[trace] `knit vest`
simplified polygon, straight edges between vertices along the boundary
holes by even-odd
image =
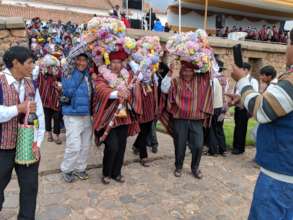
[[[8,121],[9,122],[0,123],[0,149],[5,150],[11,150],[15,149],[16,145],[18,126],[18,116],[17,116]],[[9,106],[13,106],[19,104],[19,95],[13,84],[9,85],[7,80],[5,74],[1,74],[0,77],[0,105]],[[27,79],[24,79],[25,93],[25,99],[27,99],[31,94],[33,95],[35,94],[35,90],[32,81]]]
[[[270,171],[286,175],[293,176],[293,111],[287,115],[272,122],[273,123],[263,124],[259,126],[257,134],[257,151],[256,160],[259,165],[264,168]]]

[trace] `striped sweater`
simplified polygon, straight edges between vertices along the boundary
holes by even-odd
[[[286,73],[280,76],[278,83],[270,85],[263,94],[255,91],[250,84],[249,80],[246,78],[241,79],[237,84],[237,86],[241,93],[242,102],[251,115],[253,115],[256,120],[261,123],[269,123],[292,112],[293,110],[293,68]]]

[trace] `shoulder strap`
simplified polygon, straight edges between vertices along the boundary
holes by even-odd
[[[3,78],[4,74],[0,76],[0,105],[3,105],[4,100],[3,99],[3,87],[2,86],[3,82]]]

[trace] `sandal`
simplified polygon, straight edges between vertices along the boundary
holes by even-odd
[[[54,141],[53,137],[48,137],[47,140],[49,142],[53,142]]]
[[[150,167],[150,165],[145,157],[144,159],[142,159],[140,160],[140,164],[144,167]]]
[[[196,178],[198,179],[202,179],[203,177],[203,175],[201,171],[199,170],[195,170],[197,171],[192,171],[192,175]]]
[[[55,140],[55,142],[57,145],[61,145],[62,143],[62,142],[59,138]]]
[[[102,183],[106,185],[110,184],[111,180],[109,177],[102,177]]]
[[[124,176],[120,175],[115,178],[113,178],[116,182],[123,183],[125,182],[125,180]]]

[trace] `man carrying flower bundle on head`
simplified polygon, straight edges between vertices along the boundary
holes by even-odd
[[[102,183],[109,184],[112,179],[121,183],[125,181],[121,171],[123,166],[127,137],[140,128],[135,127],[136,118],[136,114],[139,114],[141,110],[139,86],[131,73],[126,69],[127,59],[132,49],[135,48],[135,40],[125,37],[125,25],[120,21],[116,19],[111,19],[107,18],[104,23],[100,23],[100,19],[94,18],[88,24],[92,32],[98,36],[98,40],[94,42],[91,48],[93,61],[97,64],[99,73],[94,81],[94,104],[93,108],[94,120],[94,130],[96,131],[99,142],[105,144],[103,163],[103,174]],[[99,62],[104,62],[100,66]]]
[[[99,75],[95,81],[95,94],[97,102],[96,109],[94,116],[94,128],[99,132],[100,140],[105,143],[103,163],[103,178],[102,180],[104,184],[109,184],[111,179],[122,183],[125,181],[121,171],[123,164],[127,140],[129,133],[130,127],[133,123],[135,119],[134,115],[139,110],[139,106],[134,106],[137,98],[140,94],[136,92],[136,95],[132,87],[134,82],[132,76],[128,70],[124,68],[122,62],[129,57],[122,48],[119,51],[110,53],[109,57],[111,62],[109,66],[99,66]]]
[[[140,126],[140,132],[137,137],[133,147],[134,152],[137,151],[139,152],[140,160],[141,165],[145,167],[150,167],[147,161],[148,155],[147,148],[149,135],[151,134],[153,124],[156,119],[158,115],[158,77],[155,75],[159,68],[160,56],[161,50],[160,39],[157,37],[146,36],[141,38],[137,43],[137,51],[132,55],[133,61],[129,63],[133,71],[137,76],[140,82],[141,87],[142,105],[142,114],[138,119]]]
[[[168,41],[167,48],[170,54],[178,56],[181,60],[181,67],[178,76],[174,76],[173,70],[172,66],[168,75],[163,79],[161,87],[162,92],[166,94],[165,111],[162,111],[161,120],[173,138],[175,149],[175,168],[174,175],[179,178],[182,174],[182,171],[187,143],[190,148],[192,153],[191,170],[194,177],[200,179],[202,178],[202,174],[199,168],[202,153],[204,137],[203,132],[203,127],[209,125],[213,110],[213,97],[210,72],[212,52],[205,41],[207,36],[201,30],[194,33],[189,33],[176,35]]]

